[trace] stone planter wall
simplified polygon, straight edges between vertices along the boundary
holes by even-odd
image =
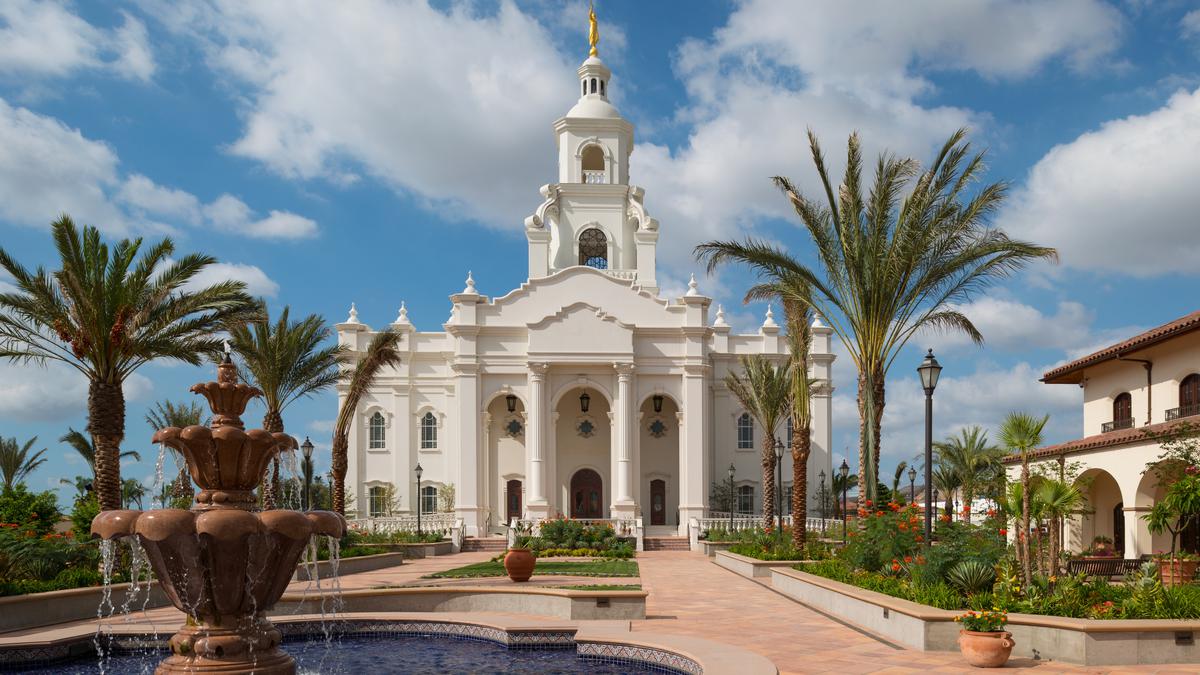
[[[716,564],[747,578],[770,578],[773,568],[790,568],[803,561],[764,561],[733,553],[726,550],[715,551],[714,560]]]
[[[362,612],[499,612],[547,616],[575,620],[625,620],[644,619],[647,591],[589,591],[518,586],[506,581],[498,581],[497,586],[463,588],[427,587],[351,590],[343,593],[344,611],[349,613]],[[270,614],[286,615],[298,613],[317,614],[321,608],[321,597],[314,594],[286,593]]]
[[[735,542],[713,542],[704,540],[700,540],[699,545],[706,556],[710,558],[714,558],[718,551],[727,551]]]
[[[407,556],[403,551],[340,559],[338,568],[339,576],[377,570],[400,565]],[[327,560],[317,562],[317,573],[321,580],[330,578],[332,574],[331,564]],[[292,580],[299,581],[308,581],[311,567],[303,564],[299,564]]]
[[[86,587],[6,597],[0,598],[0,633],[85,619],[95,619],[103,594],[103,587]],[[157,583],[153,583],[149,592],[149,600],[143,605],[148,609],[166,606],[169,602]],[[112,584],[112,603],[119,610],[129,599],[128,594],[130,583]],[[130,604],[132,609],[141,610],[147,594],[145,584]]]
[[[1118,665],[1200,663],[1199,621],[1147,620],[1093,620],[1018,614],[1010,614],[1007,628],[1016,643],[1011,656],[1047,660],[1056,660],[1085,665]],[[957,651],[958,626],[952,619],[961,612],[936,609],[787,568],[774,568],[772,572],[772,584],[775,590],[808,606],[859,626],[898,644],[925,651]]]

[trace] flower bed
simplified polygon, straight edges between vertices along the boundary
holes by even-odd
[[[550,575],[604,577],[637,577],[639,573],[638,565],[635,561],[614,559],[591,561],[555,561],[539,562],[535,569],[535,575]],[[507,574],[502,562],[491,560],[430,574],[427,578],[458,578],[503,577]]]
[[[560,517],[542,522],[538,537],[520,533],[516,539],[517,546],[530,548],[536,557],[594,557],[628,559],[635,556],[634,544],[628,540],[617,536],[612,526],[608,524],[586,524],[579,521]]]

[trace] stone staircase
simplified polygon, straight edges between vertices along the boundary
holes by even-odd
[[[643,540],[643,546],[645,551],[686,551],[690,550],[689,541],[687,537],[675,536],[663,536],[659,537],[645,537]]]
[[[484,538],[470,537],[465,537],[460,551],[465,552],[483,551],[488,552],[499,553],[504,552],[507,548],[507,540],[503,537],[488,537]]]

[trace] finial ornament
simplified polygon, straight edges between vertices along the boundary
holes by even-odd
[[[598,56],[597,45],[599,41],[599,34],[596,16],[594,10],[594,3],[589,0],[589,36],[590,50],[589,55],[594,57]]]
[[[466,286],[462,293],[465,294],[477,294],[475,283],[473,276],[471,271],[468,271],[468,276],[466,280]]]
[[[698,287],[697,282],[693,273],[690,278],[688,285],[688,291],[686,292],[686,296],[691,297],[699,296]]]
[[[230,363],[231,361],[232,348],[228,339],[224,339],[223,341],[224,363]]]
[[[718,307],[714,324],[714,326],[728,326],[725,315],[723,308],[723,305],[719,304]]]
[[[777,327],[774,317],[772,306],[769,303],[768,305],[765,318],[763,325],[763,327]]]
[[[358,314],[356,308],[355,303],[352,302],[347,321],[347,323],[355,324],[359,323]]]
[[[394,323],[399,324],[406,324],[410,323],[408,316],[408,311],[406,307],[406,304],[403,300],[399,310],[398,317]]]

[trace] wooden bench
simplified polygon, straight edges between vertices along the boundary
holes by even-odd
[[[1068,560],[1067,571],[1071,575],[1083,573],[1088,576],[1108,578],[1125,575],[1138,571],[1143,561],[1139,559],[1107,558],[1080,558]]]

